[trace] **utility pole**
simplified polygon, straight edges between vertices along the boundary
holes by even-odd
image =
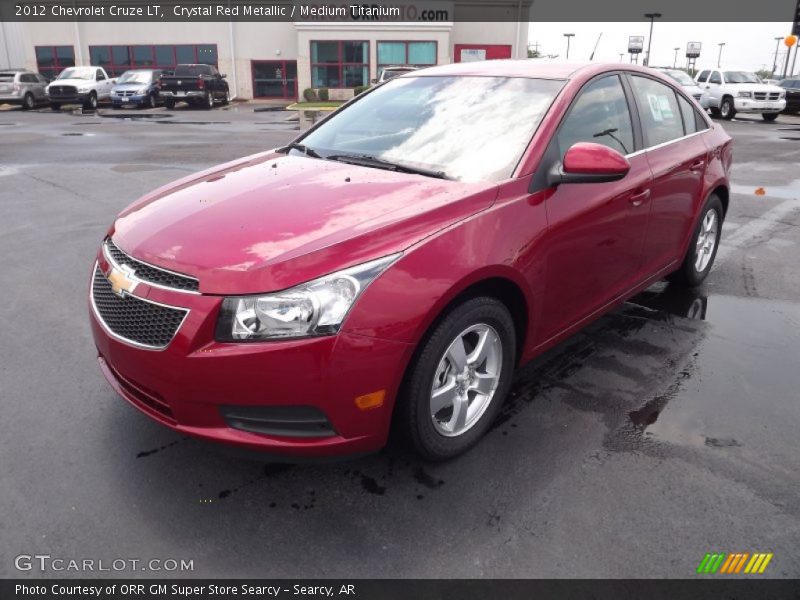
[[[648,40],[648,46],[646,58],[643,62],[644,66],[649,66],[650,62],[650,58],[651,46],[653,31],[653,25],[655,18],[660,18],[663,14],[656,12],[651,13],[645,13],[644,16],[650,20],[650,32]]]
[[[779,36],[774,38],[776,45],[774,59],[771,73],[771,77],[774,78],[777,67],[777,61],[780,42],[783,40],[783,36]]]
[[[620,60],[619,61],[621,64],[625,53],[619,53]]]
[[[721,60],[722,50],[724,46],[727,44],[723,42],[718,44],[719,48],[718,62],[717,69],[721,68]]]
[[[567,60],[569,59],[570,39],[570,38],[575,36],[575,34],[573,33],[566,33],[562,34],[567,38],[566,59]]]
[[[677,62],[678,52],[680,49],[680,47],[675,47],[674,50],[675,51],[673,67],[675,69],[677,66]]]

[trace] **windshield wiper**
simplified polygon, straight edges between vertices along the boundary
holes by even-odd
[[[610,137],[616,141],[622,148],[625,154],[628,154],[628,150],[624,144],[615,134],[619,130],[616,128],[611,128],[594,134],[593,137],[596,138],[606,136]]]
[[[296,142],[292,142],[285,147],[284,150],[294,149],[299,151],[310,157],[319,159],[323,158],[320,154],[313,149],[303,144]]]
[[[350,155],[352,154],[334,154],[324,157],[327,159],[362,166],[420,175],[433,178],[444,179],[450,179],[444,171],[439,171],[386,160],[378,157],[364,154]]]

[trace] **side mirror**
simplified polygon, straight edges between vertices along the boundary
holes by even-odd
[[[562,162],[556,163],[548,173],[547,184],[551,186],[566,183],[600,183],[617,181],[625,177],[630,169],[630,163],[621,153],[604,145],[587,142],[578,142],[568,149]]]

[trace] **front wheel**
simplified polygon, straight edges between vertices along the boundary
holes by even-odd
[[[157,101],[156,96],[154,93],[150,93],[152,94],[149,94],[146,102],[145,105],[148,108],[155,108],[157,105]]]
[[[168,98],[164,100],[164,104],[167,110],[170,110],[174,109],[175,105],[176,104],[174,99]]]
[[[722,101],[720,107],[720,114],[722,118],[726,120],[730,120],[734,118],[736,111],[734,105],[733,99],[729,97],[725,97]]]
[[[711,269],[715,259],[720,239],[724,214],[722,203],[718,196],[712,194],[707,201],[702,210],[700,219],[695,229],[688,251],[680,268],[669,276],[670,280],[691,287],[698,286],[704,281]]]
[[[516,355],[516,343],[514,323],[506,305],[491,297],[476,297],[456,306],[437,324],[423,343],[406,376],[398,408],[398,423],[417,452],[428,460],[445,460],[465,452],[485,434],[496,417],[510,386]]]
[[[761,115],[763,120],[768,122],[772,122],[776,120],[778,116],[778,113],[762,113]]]
[[[23,99],[22,106],[23,110],[29,110],[35,108],[35,99],[31,93],[26,93]]]
[[[84,104],[84,108],[88,110],[96,110],[98,102],[96,94],[92,92],[87,99]]]

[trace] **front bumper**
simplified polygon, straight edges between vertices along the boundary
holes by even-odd
[[[47,97],[48,101],[52,103],[67,104],[83,104],[89,99],[90,93],[76,93],[76,94],[52,96],[48,94]]]
[[[748,113],[778,113],[784,110],[786,106],[786,99],[774,100],[756,100],[749,98],[737,98],[734,99],[734,105],[737,112]]]
[[[128,96],[118,96],[114,94],[110,98],[112,104],[121,106],[128,105],[138,105],[146,103],[149,99],[149,95],[145,94]]]
[[[175,292],[141,283],[134,289],[137,297],[190,310],[170,344],[162,350],[143,349],[118,339],[101,320],[90,299],[91,326],[102,372],[118,394],[150,417],[183,434],[276,455],[316,458],[356,455],[376,451],[384,445],[388,435],[394,401],[406,364],[413,350],[410,344],[342,333],[334,336],[256,343],[218,343],[212,338],[222,297]],[[312,407],[326,417],[332,430],[322,435],[279,435],[250,432],[233,427],[223,414],[232,407]],[[360,409],[354,399],[385,390],[384,404],[376,408]],[[104,274],[109,272],[109,266],[101,252],[97,262]]]

